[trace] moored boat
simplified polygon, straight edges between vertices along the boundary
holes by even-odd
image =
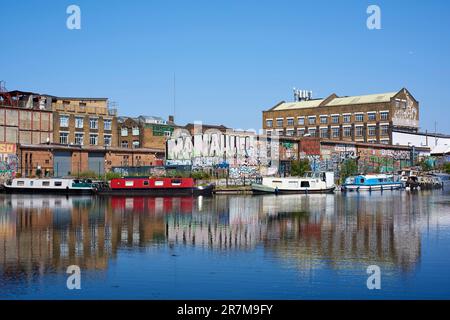
[[[94,185],[92,181],[88,179],[52,178],[15,178],[8,181],[3,185],[5,193],[29,193],[42,194],[46,193],[57,194],[92,194],[94,190]]]
[[[334,192],[336,187],[334,181],[334,172],[317,172],[315,173],[308,173],[303,177],[287,177],[283,178],[269,177],[264,177],[261,182],[252,184],[252,189],[253,193],[273,193],[277,194],[282,193],[329,193]]]
[[[168,196],[183,196],[190,195],[194,196],[207,195],[211,195],[214,188],[214,184],[196,186],[194,179],[190,178],[163,178],[141,177],[124,177],[122,178],[115,178],[110,181],[108,185],[101,186],[96,190],[97,194],[104,195],[145,195]]]
[[[345,183],[341,187],[341,191],[364,191],[391,190],[395,190],[403,188],[404,184],[397,178],[393,175],[381,174],[369,174],[367,175],[362,175],[354,176],[346,178]]]

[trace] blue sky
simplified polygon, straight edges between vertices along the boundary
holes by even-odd
[[[107,97],[118,103],[120,115],[159,115],[165,117],[173,113],[173,78],[176,73],[176,121],[181,124],[197,120],[245,129],[261,127],[262,111],[283,100],[292,100],[292,87],[313,90],[315,98],[324,97],[334,92],[341,96],[396,91],[406,86],[421,104],[420,123],[422,129],[434,130],[436,120],[439,132],[450,133],[450,112],[447,95],[450,87],[450,1],[359,1],[353,0],[331,1],[266,1],[262,0],[170,1],[59,0],[55,1],[3,1],[0,13],[0,79],[6,80],[8,89],[19,89],[64,96],[84,96]],[[75,3],[81,7],[81,30],[66,29],[66,7]],[[366,29],[367,8],[371,3],[381,7],[382,30]]]

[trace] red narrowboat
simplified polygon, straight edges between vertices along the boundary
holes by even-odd
[[[97,189],[97,194],[110,194],[133,195],[147,195],[170,196],[180,196],[191,195],[195,196],[204,195],[211,195],[215,186],[211,184],[204,186],[196,186],[193,178],[163,178],[141,177],[124,177],[122,178],[115,178],[110,181],[109,186]]]

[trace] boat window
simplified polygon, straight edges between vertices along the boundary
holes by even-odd
[[[80,180],[75,180],[72,182],[76,184],[80,183]]]
[[[55,181],[54,184],[54,186],[62,186],[62,182],[60,181]]]
[[[50,181],[43,181],[42,184],[42,186],[50,186]]]
[[[164,185],[164,181],[158,180],[160,181],[155,181],[155,186],[163,186]]]
[[[181,180],[179,179],[173,179],[171,180],[172,184],[173,185],[181,185]]]
[[[301,181],[301,187],[305,188],[309,188],[310,186],[310,185],[309,181]]]
[[[130,187],[134,185],[134,181],[125,181],[125,186]]]
[[[17,181],[17,186],[24,186],[24,181]]]
[[[273,180],[272,183],[279,184],[281,184],[283,182],[279,180]]]
[[[144,180],[143,184],[144,186],[148,186],[149,185],[149,181],[148,180]]]
[[[365,179],[363,178],[361,178],[360,181],[360,183],[363,183],[361,184],[365,183]]]
[[[30,186],[33,186],[34,185],[34,181],[30,181]]]

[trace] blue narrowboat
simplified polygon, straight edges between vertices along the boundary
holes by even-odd
[[[360,191],[393,190],[404,188],[404,184],[398,178],[393,175],[381,174],[374,174],[370,175],[360,175],[346,178],[345,183],[341,187],[341,191]]]

